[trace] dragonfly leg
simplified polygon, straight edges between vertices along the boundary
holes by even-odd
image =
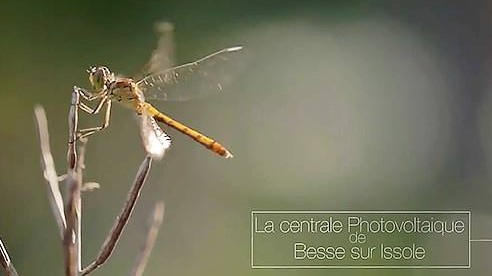
[[[94,114],[98,114],[106,102],[109,101],[108,96],[103,96],[97,105],[94,109],[85,104],[86,103],[80,102],[79,105],[80,109],[81,109],[87,113],[92,115]]]
[[[79,103],[79,108],[85,112],[91,114],[93,114],[94,110],[90,107],[85,104],[86,103],[80,102]]]
[[[78,130],[77,137],[79,139],[87,137],[108,127],[109,125],[111,113],[111,100],[108,99],[108,97],[104,97],[101,101],[96,109],[92,110],[87,106],[83,107],[82,105],[80,106],[82,110],[87,111],[93,111],[87,113],[95,114],[99,112],[104,104],[106,104],[106,107],[105,114],[103,122],[101,126],[89,128]],[[84,110],[84,108],[88,108],[90,110]]]
[[[91,92],[86,89],[75,86],[74,85],[74,90],[84,99],[87,101],[92,101],[96,99],[100,99],[99,103],[98,104],[95,109],[93,109],[86,104],[81,101],[79,103],[79,107],[85,112],[91,114],[97,114],[100,110],[107,99],[107,92],[103,91],[99,93],[95,93]]]
[[[80,95],[86,100],[91,101],[100,97],[100,94],[94,93],[91,92],[86,89],[75,86],[74,88],[77,92]]]

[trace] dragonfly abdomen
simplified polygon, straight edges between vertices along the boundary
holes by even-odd
[[[162,113],[148,103],[143,103],[145,109],[148,114],[152,116],[156,120],[160,122],[164,123],[171,127],[190,137],[191,138],[217,154],[226,158],[232,158],[233,156],[226,148],[219,143],[212,139],[191,128],[190,128],[179,122]]]

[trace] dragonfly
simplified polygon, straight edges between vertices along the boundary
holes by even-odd
[[[222,85],[228,82],[228,74],[221,69],[227,68],[235,55],[241,50],[243,46],[235,46],[218,51],[192,62],[149,74],[137,80],[127,77],[117,76],[106,66],[92,66],[87,71],[92,91],[78,87],[74,88],[86,102],[97,102],[94,108],[81,101],[78,108],[90,114],[97,114],[103,110],[104,114],[102,125],[78,130],[77,137],[81,139],[108,128],[110,120],[112,103],[116,102],[135,111],[139,119],[140,135],[145,151],[155,159],[161,159],[171,144],[171,138],[158,126],[157,121],[175,129],[191,138],[213,152],[225,158],[232,158],[233,154],[217,141],[174,119],[160,111],[146,100],[182,101],[224,90]],[[157,57],[154,53],[153,58]]]

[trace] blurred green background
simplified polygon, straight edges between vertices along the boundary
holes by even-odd
[[[251,1],[3,1],[0,5],[0,190],[0,234],[8,246],[21,275],[60,275],[64,272],[61,245],[49,206],[40,166],[40,151],[33,118],[33,106],[37,103],[44,105],[48,116],[53,154],[60,174],[65,171],[67,113],[72,85],[89,87],[85,70],[89,65],[104,64],[116,72],[131,75],[139,72],[156,43],[153,24],[158,21],[174,22],[178,63],[189,61],[228,46],[244,45],[247,53],[246,66],[226,93],[215,98],[179,103],[157,103],[158,107],[174,117],[214,137],[229,147],[236,156],[231,160],[220,159],[176,131],[168,130],[173,139],[173,146],[162,162],[155,162],[138,206],[112,258],[96,275],[127,275],[144,237],[150,211],[157,200],[165,200],[166,207],[165,220],[147,270],[148,275],[483,275],[492,268],[490,243],[473,244],[473,268],[469,270],[251,270],[250,265],[250,210],[471,210],[473,214],[473,238],[492,238],[491,201],[492,134],[491,61],[491,4],[485,1]],[[89,139],[85,180],[99,182],[103,186],[98,191],[84,195],[83,248],[84,263],[88,263],[96,253],[121,206],[139,164],[144,157],[135,120],[129,110],[115,106],[110,129]],[[98,121],[81,116],[81,125],[90,125]]]

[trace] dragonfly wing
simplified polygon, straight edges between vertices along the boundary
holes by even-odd
[[[146,113],[144,112],[139,115],[140,123],[140,132],[144,147],[147,153],[155,159],[161,159],[166,151],[171,145],[171,140],[169,136],[159,127],[154,118]]]
[[[188,100],[192,98],[198,98],[212,94],[221,92],[224,86],[230,83],[233,78],[234,73],[238,68],[238,62],[233,62],[233,58],[239,53],[243,47],[239,46],[224,49],[193,62],[181,65],[146,77],[136,83],[142,91],[147,99],[178,101]]]
[[[161,72],[174,66],[174,53],[175,49],[174,40],[174,27],[172,23],[166,22],[160,22],[155,25],[155,29],[158,36],[158,41],[156,49],[153,52],[148,63],[146,65],[144,69],[144,76],[160,72]]]

